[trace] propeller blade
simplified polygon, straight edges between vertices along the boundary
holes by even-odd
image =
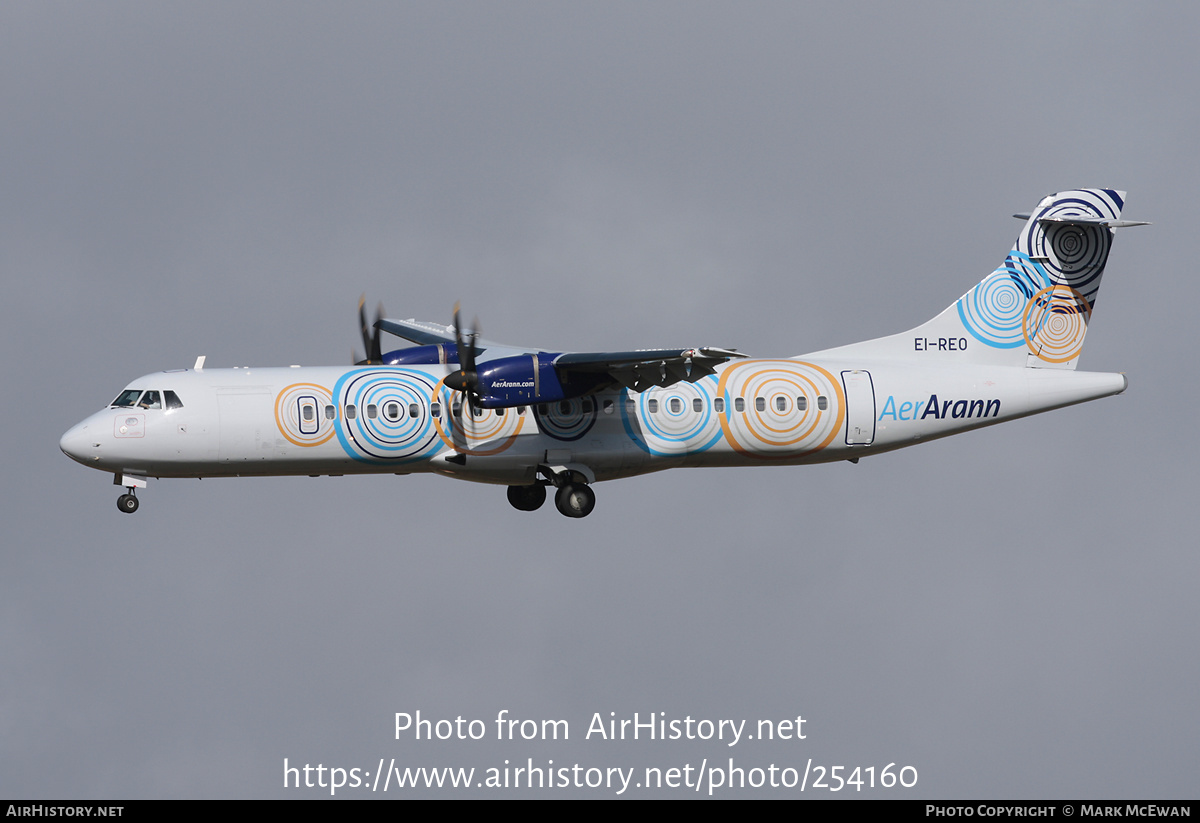
[[[460,304],[456,303],[454,310],[454,323],[455,339],[460,370],[446,379],[446,386],[464,393],[468,407],[473,415],[477,398],[478,377],[476,367],[476,340],[478,335],[475,329],[464,339],[461,321]],[[474,327],[479,327],[477,318]]]
[[[377,306],[375,323],[372,329],[371,344],[369,348],[369,358],[372,363],[382,364],[381,338],[381,332],[379,328],[379,323],[383,318],[385,311],[381,300]]]
[[[480,324],[477,315],[473,321],[472,331],[469,336],[469,353],[470,363],[467,369],[473,375],[477,373],[476,364],[476,359],[477,351],[476,342],[479,335]]]
[[[366,362],[370,363],[372,351],[372,338],[371,331],[368,325],[365,309],[365,293],[360,298],[358,306],[358,310],[361,336],[363,341],[366,354]]]
[[[353,352],[355,365],[376,365],[382,363],[381,331],[379,325],[385,313],[382,302],[378,303],[374,324],[368,324],[367,314],[365,310],[365,294],[360,297],[358,309],[360,332],[366,355],[364,359],[358,360],[357,351]]]

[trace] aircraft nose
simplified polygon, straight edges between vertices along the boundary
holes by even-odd
[[[86,421],[75,425],[66,432],[60,439],[60,448],[62,452],[72,459],[85,464],[88,460],[88,453],[95,450],[89,438],[89,425]]]

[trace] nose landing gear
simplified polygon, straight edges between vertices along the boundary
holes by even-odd
[[[117,507],[122,513],[131,514],[137,511],[139,507],[139,502],[136,496],[136,488],[146,488],[147,479],[144,475],[122,472],[117,472],[113,478],[113,485],[124,486],[128,492],[119,496],[117,500]]]

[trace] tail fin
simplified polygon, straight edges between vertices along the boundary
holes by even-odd
[[[1083,189],[1048,195],[1030,215],[1014,215],[1027,220],[1016,242],[1003,264],[947,309],[928,322],[905,333],[823,352],[827,355],[853,355],[1046,368],[1075,369],[1080,354],[1116,228],[1144,224],[1119,220],[1126,193],[1107,189]]]

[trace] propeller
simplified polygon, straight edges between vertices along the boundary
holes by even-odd
[[[460,317],[460,306],[456,303],[454,311],[454,326],[457,351],[460,370],[447,376],[444,382],[448,388],[465,394],[468,406],[473,415],[478,398],[478,375],[476,367],[476,340],[478,336],[479,319],[474,320],[472,332],[464,337]]]
[[[381,301],[377,306],[375,322],[374,326],[369,326],[365,309],[365,294],[360,298],[358,309],[361,334],[367,354],[365,358],[360,360],[356,352],[351,352],[355,365],[377,365],[382,363],[382,355],[380,337],[381,333],[377,326],[384,314],[384,308]]]

